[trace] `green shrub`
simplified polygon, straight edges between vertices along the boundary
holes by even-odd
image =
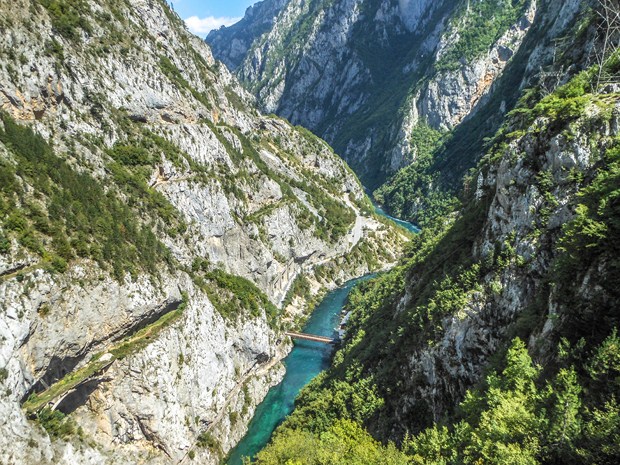
[[[257,286],[247,279],[237,276],[229,274],[221,270],[215,270],[205,273],[204,277],[211,285],[203,285],[204,290],[206,291],[210,299],[222,316],[229,318],[235,318],[246,312],[255,317],[259,317],[264,309],[271,324],[276,324],[276,318],[279,312],[277,308],[271,303],[267,297]]]
[[[63,273],[67,270],[68,266],[67,262],[62,257],[58,256],[53,256],[51,259],[50,263],[52,270],[59,273]]]
[[[299,274],[295,279],[288,291],[283,303],[283,308],[285,308],[292,303],[293,299],[298,296],[306,299],[306,300],[310,298],[311,285],[308,279],[304,274]]]
[[[116,161],[126,166],[150,166],[154,161],[152,155],[143,147],[132,145],[121,145],[117,144],[112,149],[108,151],[109,155]]]
[[[49,56],[54,57],[59,61],[62,62],[65,60],[64,49],[62,45],[59,42],[52,38],[52,39],[46,42],[45,49],[45,54]]]
[[[0,254],[6,254],[10,252],[11,246],[10,240],[1,232],[0,233]]]
[[[5,221],[4,225],[7,229],[18,233],[22,233],[28,231],[28,221],[22,211],[18,211],[16,210],[11,213]]]
[[[45,317],[50,314],[51,309],[50,309],[49,305],[43,304],[45,305],[41,305],[38,309],[37,312],[41,317]]]
[[[46,430],[49,435],[55,438],[60,438],[65,439],[75,434],[77,430],[75,423],[60,411],[53,411],[48,407],[43,408],[37,416],[37,420],[42,427]]]
[[[371,435],[366,432],[361,425],[349,420],[337,420],[322,434],[313,434],[307,430],[279,429],[270,446],[259,453],[255,463],[259,465],[316,465],[345,463],[351,465],[406,465],[410,463],[408,457],[397,449],[392,443],[385,446],[373,439]]]
[[[18,237],[18,242],[24,247],[30,251],[39,255],[43,255],[44,251],[44,247],[32,229],[28,228],[20,233]]]
[[[36,0],[46,8],[51,18],[53,29],[68,40],[79,40],[80,29],[88,33],[92,33],[92,28],[87,18],[91,11],[87,2],[83,0]]]
[[[536,118],[543,117],[548,119],[552,129],[557,131],[572,121],[583,115],[587,104],[593,100],[594,96],[589,93],[592,87],[594,73],[592,68],[580,73],[574,77],[566,84],[560,87],[554,92],[535,102],[536,93],[527,92],[514,110],[510,112],[507,125],[525,128],[531,125]],[[517,137],[519,133],[511,133],[512,137]]]
[[[207,448],[215,452],[219,451],[221,447],[219,442],[211,433],[207,432],[203,432],[198,436],[197,441],[197,446],[203,448]]]
[[[60,272],[66,270],[68,262],[76,256],[94,259],[104,267],[110,266],[115,276],[121,280],[127,271],[134,273],[141,270],[153,273],[158,263],[170,263],[169,251],[156,237],[153,231],[161,218],[164,223],[177,231],[183,229],[179,214],[161,194],[149,188],[144,179],[147,175],[142,166],[136,164],[150,161],[148,150],[132,145],[115,147],[110,152],[121,161],[112,163],[111,169],[120,189],[127,193],[129,207],[113,186],[104,187],[103,183],[86,173],[77,172],[62,158],[56,155],[44,139],[27,127],[18,125],[7,114],[1,113],[3,128],[0,132],[0,141],[9,148],[16,162],[15,168],[0,161],[0,207],[7,206],[0,209],[0,217],[6,234],[14,233],[20,244],[35,253],[42,255],[47,251],[53,270]],[[24,197],[24,189],[18,179],[29,184],[41,201],[17,203],[16,199]],[[145,218],[146,225],[138,222],[139,216]]]

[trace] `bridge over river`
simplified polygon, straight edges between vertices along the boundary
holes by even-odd
[[[337,342],[337,340],[333,338],[328,337],[309,334],[305,333],[293,332],[285,332],[285,335],[290,337],[294,339],[299,339],[306,340],[323,343],[328,344],[333,344]]]

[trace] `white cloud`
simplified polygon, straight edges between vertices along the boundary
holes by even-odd
[[[192,16],[184,20],[192,34],[193,33],[199,35],[207,35],[212,29],[217,29],[222,26],[229,26],[239,21],[242,18],[234,17],[219,17],[209,16],[204,18],[200,18],[197,16]]]

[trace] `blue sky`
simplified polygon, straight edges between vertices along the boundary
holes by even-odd
[[[243,17],[246,8],[258,1],[256,0],[169,0],[173,5],[178,14],[185,20],[190,30],[199,36],[204,37],[212,29],[220,27],[222,25],[229,25],[233,24]]]

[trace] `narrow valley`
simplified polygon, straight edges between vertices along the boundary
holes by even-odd
[[[253,0],[241,19],[238,2],[143,0],[0,0],[0,465],[550,465],[569,464],[614,465],[620,462],[620,0]]]

